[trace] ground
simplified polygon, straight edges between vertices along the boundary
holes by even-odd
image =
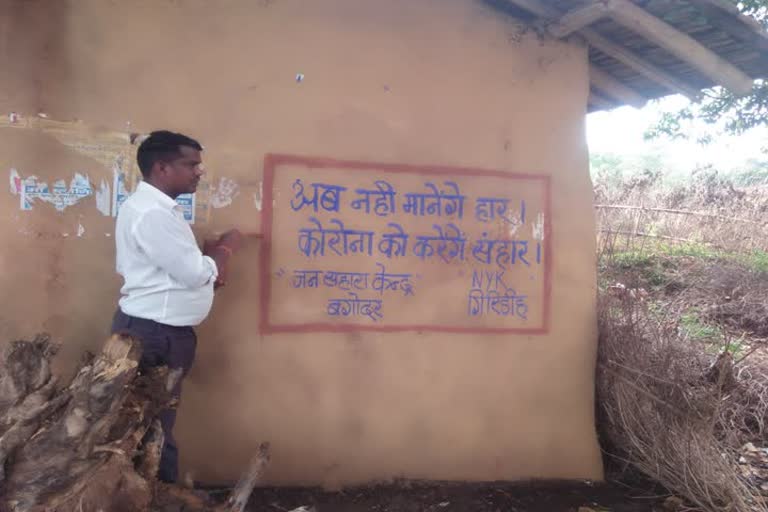
[[[325,492],[319,489],[295,488],[261,488],[254,491],[249,507],[251,512],[303,512],[307,511],[324,512],[544,512],[618,512],[642,512],[663,511],[663,497],[653,496],[617,485],[582,482],[485,483],[479,484],[426,483],[403,482],[394,484],[350,489],[340,492]]]

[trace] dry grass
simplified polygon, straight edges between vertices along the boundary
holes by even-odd
[[[742,447],[749,442],[768,447],[768,359],[763,348],[768,334],[768,266],[762,264],[768,242],[768,194],[765,189],[739,190],[712,175],[695,177],[689,185],[673,190],[661,190],[653,179],[638,179],[615,190],[596,189],[597,202],[640,206],[644,209],[605,209],[598,215],[601,233],[601,292],[599,304],[600,340],[597,383],[599,425],[605,450],[618,467],[639,471],[703,512],[768,511],[768,506],[756,482],[744,475],[738,462]],[[695,215],[660,210],[696,211]]]
[[[623,294],[602,297],[600,321],[601,338],[598,369],[598,396],[601,429],[608,452],[705,511],[732,511],[767,510],[758,489],[743,477],[737,464],[739,449],[748,438],[764,437],[767,401],[765,373],[759,378],[746,374],[748,358],[736,363],[728,351],[713,359],[697,343],[685,338],[674,319],[657,317],[649,312],[644,301]]]
[[[646,243],[643,239],[660,240],[672,243],[695,243],[733,252],[746,252],[765,249],[768,245],[768,185],[738,188],[728,179],[711,170],[703,170],[693,175],[685,184],[672,187],[662,186],[660,174],[649,171],[623,180],[619,183],[597,181],[594,190],[597,207],[598,234],[602,242],[606,241],[615,246],[618,239],[622,241],[625,249]]]

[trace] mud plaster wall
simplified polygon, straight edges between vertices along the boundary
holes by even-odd
[[[230,226],[259,230],[262,165],[265,152],[278,152],[395,163],[453,165],[552,175],[553,231],[552,322],[548,335],[469,335],[429,333],[258,334],[258,242],[251,240],[234,264],[232,281],[218,296],[211,318],[199,329],[198,361],[186,384],[177,430],[185,467],[202,480],[235,479],[259,441],[271,440],[274,450],[269,479],[277,483],[320,483],[328,486],[393,477],[488,480],[534,477],[601,477],[602,470],[593,426],[593,375],[596,341],[593,226],[584,126],[587,85],[586,52],[580,46],[539,40],[479,2],[467,0],[392,0],[126,1],[4,1],[0,7],[0,112],[45,113],[52,119],[81,119],[87,126],[127,132],[166,128],[187,132],[204,142],[206,164],[214,181],[225,176],[240,185],[231,205],[211,210],[209,221],[194,224],[199,237]],[[64,342],[61,371],[71,369],[83,348],[98,348],[107,331],[120,283],[113,269],[113,219],[98,212],[91,196],[60,212],[47,203],[20,212],[18,197],[4,190],[0,197],[0,265],[0,338],[8,339],[47,330]],[[0,129],[0,170],[51,181],[82,172],[93,182],[113,176],[111,168],[39,131]]]

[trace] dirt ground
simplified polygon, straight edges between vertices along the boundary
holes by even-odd
[[[348,489],[338,492],[326,492],[320,489],[296,488],[259,488],[254,491],[248,509],[252,512],[468,512],[641,512],[663,511],[664,496],[654,496],[614,485],[583,482],[467,483],[402,482],[393,484]]]

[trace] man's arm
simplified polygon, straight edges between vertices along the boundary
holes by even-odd
[[[133,229],[133,233],[140,247],[154,264],[166,271],[177,281],[190,288],[199,288],[215,281],[218,276],[218,263],[214,258],[203,255],[195,241],[173,215],[170,211],[154,209],[145,213]]]

